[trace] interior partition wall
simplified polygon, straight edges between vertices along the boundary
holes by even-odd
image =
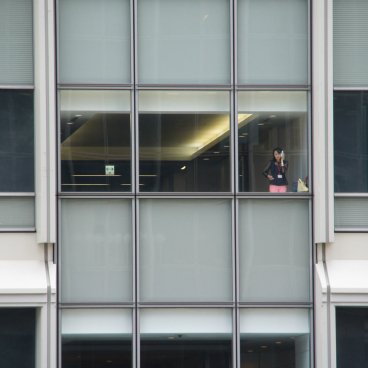
[[[309,1],[300,0],[57,0],[58,41],[59,235],[58,259],[59,281],[59,367],[129,367],[191,366],[265,368],[279,366],[305,368],[313,367],[313,328],[311,206],[312,191],[310,138]],[[273,165],[276,179],[282,175],[283,193],[270,192],[271,179],[264,172],[267,165]],[[284,151],[283,162],[274,162],[274,147]],[[298,191],[299,178],[307,184],[304,192]]]

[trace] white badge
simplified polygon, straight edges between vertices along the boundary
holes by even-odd
[[[282,175],[280,174],[279,174],[276,176],[280,179],[282,179]]]

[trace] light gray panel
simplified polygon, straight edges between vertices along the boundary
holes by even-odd
[[[229,301],[232,297],[231,293],[232,287],[231,281],[232,277],[231,214],[231,204],[229,200],[215,199],[174,199],[148,199],[140,201],[140,283],[141,301],[200,302]]]
[[[139,0],[138,5],[138,56],[139,82],[148,84],[159,83],[177,84],[184,83],[224,84],[230,82],[230,6],[228,0]]]
[[[244,84],[306,84],[308,80],[308,0],[239,0],[237,16],[238,28],[238,82]]]
[[[309,208],[309,203],[305,200],[279,200],[256,199],[252,200],[243,200],[239,202],[239,231],[240,265],[240,301],[255,302],[309,302],[309,281],[310,277],[309,270],[310,259]]]
[[[62,262],[61,273],[61,302],[115,302],[132,301],[132,247],[131,218],[131,204],[130,200],[106,199],[63,199],[61,210],[61,258]]]
[[[35,203],[34,197],[0,197],[0,230],[3,228],[7,229],[28,228],[35,228]]]
[[[59,82],[64,83],[130,83],[130,6],[128,0],[59,0]]]

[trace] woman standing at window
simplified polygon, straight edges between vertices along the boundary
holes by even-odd
[[[284,159],[285,157],[283,149],[279,147],[273,148],[273,158],[269,161],[267,165],[263,171],[263,175],[269,180],[269,192],[276,193],[284,193],[287,191],[287,187],[288,183],[285,175],[288,168],[288,162]]]

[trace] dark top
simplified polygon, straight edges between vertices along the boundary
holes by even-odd
[[[288,161],[284,161],[284,166],[281,166],[281,163],[277,163],[276,161],[272,160],[270,160],[264,169],[262,173],[267,179],[267,175],[271,175],[274,179],[269,181],[269,185],[283,186],[288,184],[287,180],[285,175],[288,168]]]

